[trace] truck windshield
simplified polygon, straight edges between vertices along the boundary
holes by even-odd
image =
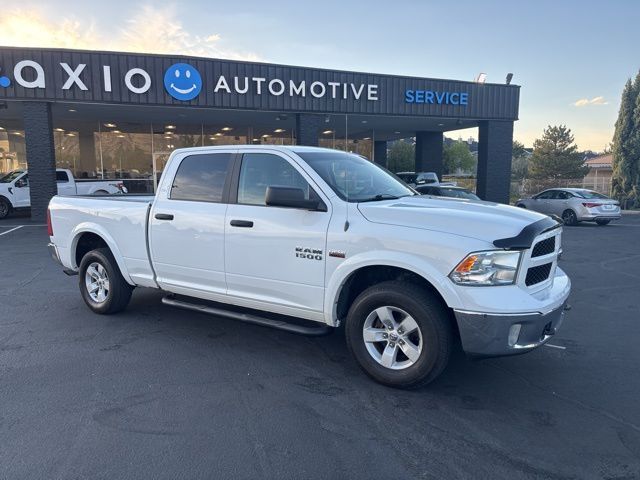
[[[25,172],[18,170],[10,172],[1,178],[0,179],[0,183],[10,183]]]
[[[349,202],[378,201],[415,195],[414,191],[409,188],[391,173],[370,161],[357,155],[341,152],[311,152],[297,151],[296,153],[314,170],[315,170],[340,198]]]

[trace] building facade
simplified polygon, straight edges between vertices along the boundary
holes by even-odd
[[[411,137],[416,139],[416,170],[442,172],[443,132],[473,127],[479,127],[478,164],[478,194],[487,200],[508,202],[513,123],[518,118],[519,86],[352,72],[269,64],[177,56],[67,50],[0,47],[0,172],[29,168],[33,218],[43,218],[50,195],[56,194],[55,168],[69,168],[80,181],[98,178],[122,179],[131,192],[152,192],[170,152],[179,147],[234,144],[291,144],[316,145],[358,152],[379,164],[386,165],[387,141]]]

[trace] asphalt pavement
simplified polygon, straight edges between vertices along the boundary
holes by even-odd
[[[326,337],[310,338],[163,306],[159,292],[138,289],[125,313],[107,317],[92,314],[82,302],[75,277],[66,277],[48,256],[46,229],[20,217],[0,221],[0,479],[356,479],[639,479],[640,469],[640,215],[630,215],[609,226],[584,225],[564,228],[562,266],[573,280],[572,307],[561,330],[548,346],[518,357],[472,361],[458,353],[439,380],[419,391],[400,391],[380,386],[363,375],[347,351],[342,330]]]

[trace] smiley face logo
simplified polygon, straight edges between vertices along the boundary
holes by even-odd
[[[175,63],[166,70],[164,77],[164,85],[167,92],[174,98],[178,100],[185,101],[191,100],[197,96],[200,92],[202,87],[202,79],[197,69],[190,65],[185,63]]]

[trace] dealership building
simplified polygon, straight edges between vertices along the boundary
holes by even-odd
[[[57,192],[55,168],[69,168],[79,180],[121,179],[131,192],[152,192],[171,151],[181,147],[239,144],[315,145],[356,152],[386,167],[389,141],[415,137],[415,170],[443,173],[443,133],[477,126],[479,139],[477,178],[477,193],[483,199],[507,203],[509,196],[513,125],[518,116],[519,86],[353,72],[182,56],[68,50],[0,47],[0,173],[28,168],[33,219],[43,219],[49,199]]]

